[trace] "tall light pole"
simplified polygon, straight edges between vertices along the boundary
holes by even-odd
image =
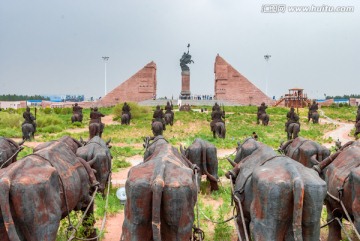
[[[107,80],[106,76],[107,78],[106,74],[107,70],[106,72],[106,66],[107,62],[109,59],[109,57],[105,56],[102,57],[105,64],[105,92],[104,97],[107,93],[107,87],[106,82],[107,84],[106,78]]]
[[[268,95],[268,83],[269,75],[269,71],[270,67],[269,69],[269,64],[266,65],[268,65],[267,69],[268,68],[267,72],[266,83],[266,95]],[[264,59],[265,59],[267,63],[269,63],[269,61],[271,57],[271,55],[267,54],[265,56],[264,54]]]

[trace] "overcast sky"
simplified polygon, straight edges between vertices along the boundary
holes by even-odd
[[[360,94],[360,1],[335,0],[329,1],[286,0],[280,1],[266,0],[87,0],[0,0],[0,94],[80,94],[97,98],[105,94],[105,65],[101,56],[110,56],[107,66],[107,88],[108,92],[125,81],[151,61],[157,63],[157,96],[177,97],[181,90],[181,71],[179,59],[187,49],[187,44],[191,43],[190,52],[195,63],[189,65],[191,74],[190,89],[193,94],[214,94],[214,63],[217,53],[264,92],[268,81],[268,95],[279,97],[294,87],[304,88],[306,93],[313,98],[321,98],[326,95]],[[354,6],[354,12],[290,12],[289,6]],[[270,8],[266,4],[286,4],[284,13],[266,13]],[[267,64],[264,58],[265,53],[272,56]]]

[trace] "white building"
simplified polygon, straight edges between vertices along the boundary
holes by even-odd
[[[6,109],[10,108],[15,109],[22,108],[26,108],[27,104],[26,101],[0,101],[0,108],[2,109]]]

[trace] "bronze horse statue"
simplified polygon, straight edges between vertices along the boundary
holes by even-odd
[[[74,113],[71,118],[71,121],[72,123],[77,122],[82,122],[83,118],[82,114],[76,113]]]
[[[298,133],[300,132],[300,127],[299,123],[293,122],[295,123],[290,123],[287,129],[287,139],[289,140],[294,139],[298,137]]]
[[[9,166],[9,165],[17,160],[17,156],[19,152],[23,149],[24,140],[19,143],[16,142],[8,138],[0,137],[0,169]]]
[[[6,168],[0,170],[0,234],[1,240],[9,241],[20,240],[37,241],[42,240],[55,241],[61,218],[66,217],[73,210],[84,210],[89,204],[91,200],[91,195],[94,191],[94,185],[98,184],[91,166],[96,161],[92,160],[87,162],[76,155],[76,151],[82,144],[69,136],[65,136],[59,140],[45,143],[39,145],[34,149],[34,153],[27,156],[10,165]],[[96,170],[96,172],[111,172],[107,168]]]
[[[327,209],[327,220],[329,222],[329,228],[328,241],[336,241],[341,240],[341,231],[342,229],[341,224],[343,217],[354,224],[355,228],[355,232],[358,238],[360,238],[360,167],[360,142],[356,141],[350,141],[343,146],[335,153],[331,155],[318,164],[313,167],[323,178],[327,184],[328,195],[325,200],[325,204]]]
[[[171,124],[169,125],[173,126],[173,120],[172,113],[165,113],[164,118],[166,125],[167,125]]]
[[[121,125],[129,125],[130,123],[130,117],[128,113],[123,113],[121,117]]]
[[[144,145],[146,149],[144,156],[144,162],[130,169],[125,185],[127,198],[124,211],[125,216],[122,228],[122,235],[120,240],[124,241],[135,240],[142,241],[169,240],[189,240],[192,236],[192,229],[195,216],[194,211],[195,204],[197,200],[197,188],[193,165],[180,154],[176,148],[171,145],[160,135],[155,137],[151,143],[146,139]]]
[[[97,136],[101,137],[102,135],[102,131],[101,124],[99,123],[90,123],[89,126],[89,139],[91,139],[95,136]]]
[[[269,119],[270,119],[268,114],[267,113],[263,113],[261,114],[260,114],[257,120],[257,124],[261,123],[260,122],[261,119],[263,125],[266,126],[269,124]]]
[[[154,136],[162,135],[163,133],[163,126],[162,122],[158,121],[153,121],[152,124],[152,131]]]
[[[213,137],[216,138],[216,136],[220,138],[223,138],[224,139],[226,134],[226,130],[225,125],[223,122],[216,122],[214,128],[213,133]]]
[[[326,184],[313,169],[308,168],[286,156],[278,155],[271,147],[256,141],[252,138],[248,138],[243,143],[238,145],[237,150],[236,159],[234,162],[228,159],[234,167],[225,175],[232,180],[234,184],[234,193],[232,194],[235,199],[236,208],[238,212],[237,219],[241,240],[248,240],[248,237],[253,237],[253,240],[319,240],[320,236],[320,222],[321,212],[326,194]]]
[[[26,140],[31,141],[29,140],[34,139],[34,135],[35,131],[34,126],[30,123],[24,123],[22,126],[22,139],[24,140]]]
[[[319,122],[319,116],[320,116],[318,112],[316,111],[313,111],[307,115],[309,115],[308,122],[309,122],[311,118],[313,123],[314,124],[318,124]]]

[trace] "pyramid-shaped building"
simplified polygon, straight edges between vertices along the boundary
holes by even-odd
[[[263,101],[268,105],[274,102],[267,96],[258,88],[245,77],[241,74],[222,58],[221,56],[217,55],[215,61],[214,69],[215,77],[215,87],[214,91],[216,99],[236,103],[240,105],[260,105]]]
[[[114,89],[102,98],[100,99],[99,104],[101,106],[113,106],[119,103],[127,101],[138,102],[151,99],[156,95],[157,80],[156,77],[156,64],[152,61],[145,66],[131,77],[127,80]]]

